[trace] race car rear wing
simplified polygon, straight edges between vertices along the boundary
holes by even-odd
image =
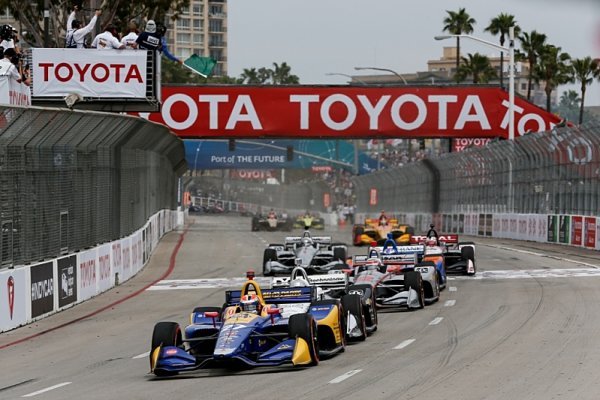
[[[381,254],[379,257],[384,265],[415,265],[418,261],[419,253],[408,253],[406,254]],[[353,258],[353,266],[358,266],[365,265],[367,261],[370,257],[367,255],[354,255]]]
[[[331,244],[332,240],[330,236],[312,236],[311,238],[314,243],[324,244],[329,245],[327,244]],[[298,236],[293,236],[288,237],[285,237],[285,243],[288,244],[301,243],[302,239],[302,237]]]
[[[460,237],[456,234],[445,234],[443,235],[439,235],[438,238],[439,241],[448,244],[453,244],[458,243]],[[413,244],[418,244],[422,243],[427,239],[427,235],[412,235],[410,243]]]
[[[309,303],[316,299],[316,291],[314,287],[302,287],[286,288],[280,287],[282,288],[262,289],[263,300],[268,304],[281,304],[304,303]],[[226,302],[228,306],[240,304],[241,290],[228,290],[226,293]]]
[[[332,288],[345,287],[348,283],[348,275],[343,271],[332,271],[327,274],[323,274],[307,275],[309,284],[323,288]],[[271,286],[274,288],[285,287],[289,287],[290,277],[274,277],[272,279]]]

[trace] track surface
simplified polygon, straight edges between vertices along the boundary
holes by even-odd
[[[556,246],[476,238],[478,279],[456,279],[450,281],[439,302],[416,312],[380,312],[379,330],[365,342],[348,346],[345,353],[306,369],[259,369],[234,373],[222,370],[207,370],[170,379],[158,379],[149,374],[148,352],[153,324],[158,321],[176,321],[185,326],[190,311],[197,305],[222,305],[224,298],[224,288],[169,290],[148,290],[93,316],[1,350],[0,399],[16,399],[26,396],[38,399],[174,399],[195,398],[218,399],[464,399],[597,399],[600,392],[599,367],[600,293],[599,255],[595,252]],[[249,233],[250,219],[233,216],[199,216],[191,218],[170,279],[242,277],[249,267],[259,271],[264,247],[269,242],[281,242],[285,233]],[[1,346],[79,318],[133,293],[161,277],[169,267],[169,260],[182,231],[169,234],[162,241],[147,267],[131,281],[83,304],[25,327],[0,335]],[[331,232],[335,240],[350,241],[349,227]],[[584,271],[583,277],[570,276],[563,270]],[[542,270],[535,273],[515,274],[522,270]],[[351,248],[351,252],[360,253],[361,249]]]

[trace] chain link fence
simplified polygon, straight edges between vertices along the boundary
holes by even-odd
[[[556,128],[550,132],[525,135],[512,142],[504,141],[493,142],[482,148],[471,148],[459,153],[450,153],[437,158],[354,178],[358,212],[373,213],[383,209],[405,213],[411,212],[446,213],[490,212],[531,213],[567,213],[585,215],[597,215],[600,209],[600,121],[596,120],[579,127]]]
[[[128,235],[143,225],[151,215],[162,209],[173,209],[177,207],[177,191],[178,179],[187,169],[183,143],[163,126],[132,117],[99,113],[37,108],[12,108],[0,106],[0,224],[2,231],[0,238],[0,268],[26,264],[84,249]]]

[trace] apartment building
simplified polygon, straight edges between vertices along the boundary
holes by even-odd
[[[205,57],[209,56],[216,60],[217,64],[213,72],[213,76],[226,76],[228,71],[227,64],[227,0],[190,0],[190,5],[183,10],[177,20],[169,19],[167,38],[169,48],[177,57],[185,59],[193,54]]]

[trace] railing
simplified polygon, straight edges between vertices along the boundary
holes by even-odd
[[[595,120],[580,127],[556,128],[550,132],[530,134],[512,141],[493,142],[482,148],[471,148],[459,153],[451,153],[437,158],[354,178],[359,212],[368,213],[383,209],[403,212],[454,213],[484,212],[501,213],[525,213],[597,215],[600,211],[600,121]]]

